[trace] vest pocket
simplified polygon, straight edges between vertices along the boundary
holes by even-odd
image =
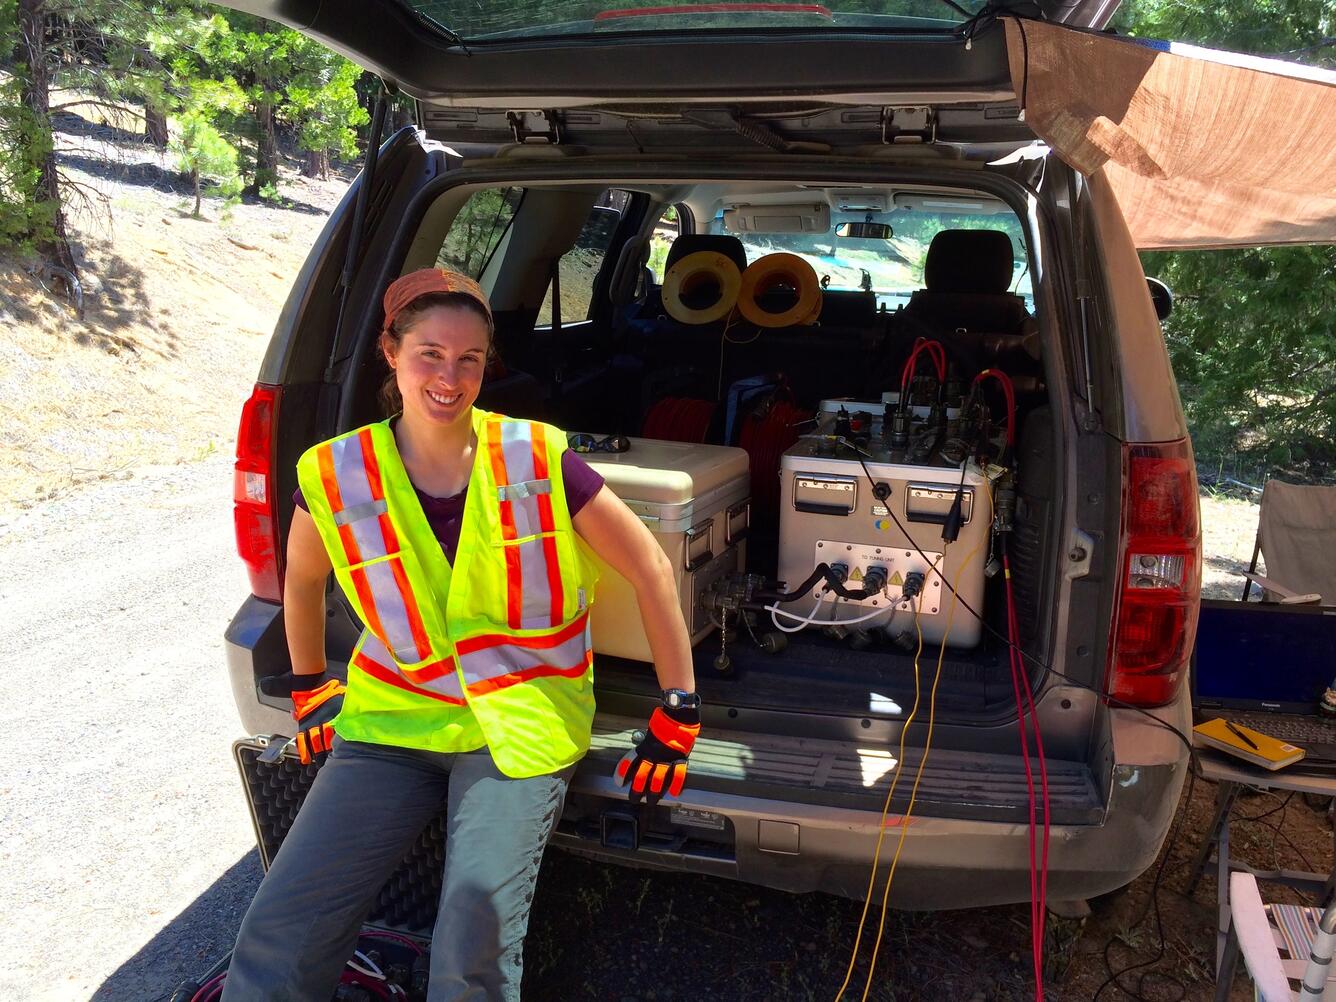
[[[503,544],[555,531],[555,521],[552,505],[552,484],[550,478],[536,479],[497,486],[497,496],[499,507],[498,526]]]

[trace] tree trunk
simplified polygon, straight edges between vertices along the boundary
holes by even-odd
[[[69,244],[61,199],[49,118],[50,98],[49,94],[50,70],[46,46],[47,18],[46,0],[18,0],[18,40],[15,53],[28,69],[21,82],[21,98],[33,114],[40,131],[34,142],[44,150],[38,161],[39,174],[33,195],[35,205],[47,207],[50,222],[33,230],[35,248],[53,275],[64,287],[71,302],[78,302],[78,268]]]
[[[254,113],[257,129],[257,140],[254,176],[248,191],[258,197],[262,189],[268,186],[276,186],[278,181],[277,164],[278,157],[274,123],[273,105],[269,102],[261,102],[255,106]]]
[[[146,104],[145,109],[145,141],[160,150],[166,149],[169,141],[168,124],[166,114]]]
[[[192,171],[191,176],[194,188],[195,202],[193,212],[194,218],[200,218],[201,214],[201,184],[199,171],[197,169]]]

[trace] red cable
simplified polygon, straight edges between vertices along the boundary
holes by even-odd
[[[1017,639],[1013,634],[1013,621],[1008,614],[1009,653],[1014,697],[1018,714],[1018,728],[1027,789],[1027,818],[1028,852],[1027,862],[1030,880],[1032,935],[1032,959],[1036,980],[1036,1002],[1042,1002],[1042,960],[1041,953],[1042,941],[1034,935],[1039,923],[1036,910],[1041,895],[1035,860],[1036,828],[1035,820],[1036,808],[1035,786],[1031,763],[1025,718],[1025,706],[1021,690],[1022,666],[1018,664]],[[1010,609],[1010,581],[1004,553],[1004,574],[1007,582]]]
[[[977,384],[990,377],[996,380],[1002,388],[1007,407],[1007,446],[1015,447],[1015,433],[1016,411],[1014,385],[1008,375],[1000,370],[990,368],[983,370],[974,377],[973,384]]]
[[[1046,917],[1046,898],[1051,820],[1049,789],[1045,755],[1031,688],[1019,654],[1019,627],[1008,555],[1004,549],[1003,562],[1007,601],[1008,627],[1014,686],[1017,690],[1018,718],[1021,724],[1022,748],[1026,758],[1027,781],[1030,792],[1030,860],[1032,883],[1032,931],[1036,984],[1036,1001],[1043,1002],[1042,978],[1043,929]],[[1025,736],[1024,717],[1028,708],[1040,769],[1040,780],[1043,809],[1043,834],[1037,889],[1034,871],[1034,854],[1035,804]],[[1020,693],[1024,692],[1025,704],[1020,706]]]
[[[901,387],[901,404],[904,405],[904,395],[916,369],[918,358],[921,353],[926,352],[934,362],[934,366],[937,370],[939,382],[944,383],[946,378],[946,359],[944,347],[939,343],[919,337],[915,342],[908,358],[902,370]]]
[[[226,972],[222,972],[203,984],[191,998],[189,1002],[210,1002],[221,997],[222,990],[221,985],[226,976]]]

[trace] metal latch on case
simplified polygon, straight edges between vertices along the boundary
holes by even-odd
[[[255,738],[256,742],[266,744],[265,750],[259,754],[256,761],[269,765],[276,763],[280,759],[287,748],[294,743],[294,739],[281,735],[272,735],[267,737],[261,736]]]
[[[687,529],[685,533],[685,570],[693,571],[707,563],[713,558],[712,545],[712,539],[713,517]]]
[[[748,499],[729,507],[726,512],[725,544],[730,547],[747,536],[750,518],[750,500]]]

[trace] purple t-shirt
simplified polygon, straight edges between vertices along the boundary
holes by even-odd
[[[434,534],[440,542],[448,560],[453,564],[456,557],[467,490],[445,498],[438,498],[424,493],[415,487],[415,491]],[[604,478],[573,451],[569,450],[562,453],[562,472],[568,509],[573,517],[597,494],[604,484]],[[299,487],[293,494],[294,504],[306,511],[310,510]]]

